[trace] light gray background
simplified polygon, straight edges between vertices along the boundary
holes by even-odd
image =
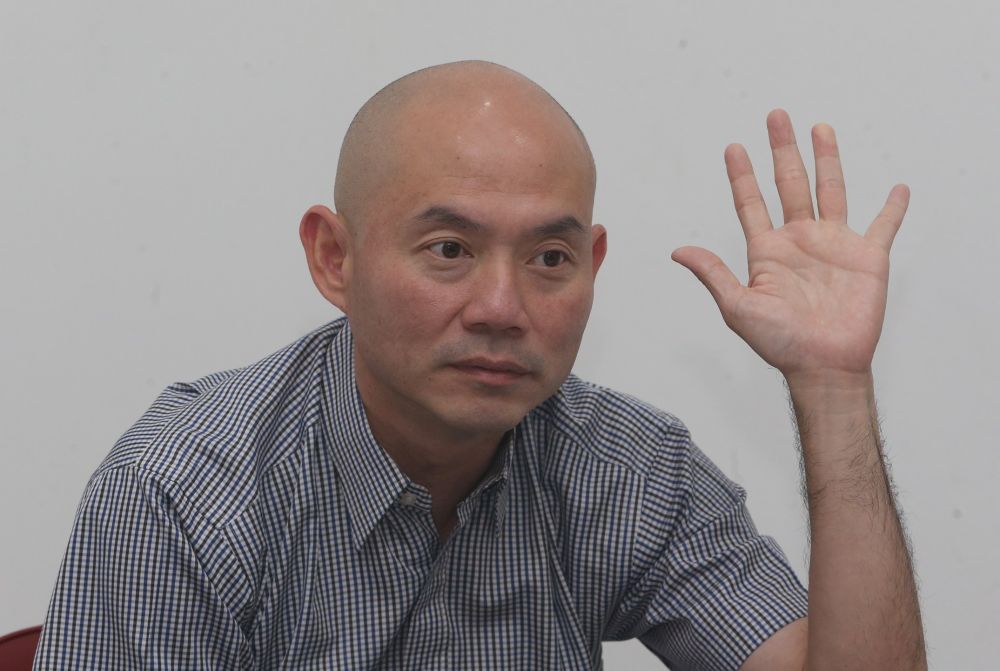
[[[819,120],[833,124],[840,139],[854,228],[863,231],[896,181],[911,185],[912,205],[894,248],[887,321],[874,366],[886,441],[915,553],[932,667],[946,669],[992,669],[1000,587],[996,506],[998,385],[998,113],[1000,109],[1000,23],[995,3],[706,3],[398,2],[8,2],[0,7],[0,397],[0,633],[41,622],[84,482],[115,441],[168,383],[255,361],[336,315],[311,284],[297,236],[299,217],[313,202],[332,204],[332,183],[341,136],[359,104],[388,81],[425,65],[471,57],[500,61],[537,80],[570,110],[589,137],[600,171],[595,219],[609,228],[610,253],[599,277],[594,313],[575,370],[586,378],[635,394],[679,415],[726,473],[746,487],[757,527],[777,538],[804,580],[808,555],[792,428],[781,378],[725,327],[707,291],[668,255],[683,243],[707,246],[745,275],[744,240],[732,207],[721,154],[727,142],[744,142],[754,162],[773,213],[777,213],[764,118],[777,105],[789,109],[811,172],[808,128]],[[605,645],[607,668],[657,669],[656,659],[635,641]]]

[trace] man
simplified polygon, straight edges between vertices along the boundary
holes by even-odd
[[[346,315],[254,365],[171,386],[121,439],[87,486],[51,604],[35,668],[600,669],[601,641],[638,638],[672,669],[924,668],[921,621],[908,554],[880,452],[870,367],[885,308],[889,248],[907,207],[908,189],[898,185],[864,236],[850,231],[836,142],[828,125],[814,127],[819,218],[786,113],[776,109],[767,119],[785,225],[772,227],[744,148],[730,145],[725,156],[738,215],[747,240],[751,283],[745,288],[713,253],[685,246],[672,254],[710,289],[728,325],[786,377],[804,453],[812,538],[809,599],[775,543],[754,530],[741,491],[701,453],[678,418],[570,375],[592,303],[594,279],[607,250],[606,231],[591,222],[596,170],[585,138],[566,113],[546,92],[519,74],[486,62],[459,62],[418,71],[381,90],[359,111],[344,140],[336,177],[335,211],[316,205],[301,219],[300,234],[313,280],[323,295]]]

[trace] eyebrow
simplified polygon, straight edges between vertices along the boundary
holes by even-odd
[[[467,217],[445,206],[433,205],[416,217],[417,221],[443,224],[452,227],[477,232],[484,232],[487,227],[483,224]],[[578,219],[571,215],[565,215],[556,219],[545,222],[533,228],[531,232],[533,237],[543,237],[564,235],[583,234],[585,229]]]

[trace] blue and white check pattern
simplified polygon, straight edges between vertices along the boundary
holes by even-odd
[[[807,594],[774,541],[758,534],[744,505],[745,493],[704,457],[679,419],[625,395],[570,377],[556,394],[530,413],[508,436],[486,477],[458,508],[458,525],[442,546],[431,517],[429,491],[408,479],[372,438],[355,385],[350,328],[340,318],[253,365],[170,386],[115,446],[86,486],[44,626],[34,669],[600,669],[602,641],[638,638],[672,669],[736,669],[770,634],[807,613]]]

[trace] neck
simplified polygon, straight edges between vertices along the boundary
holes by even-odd
[[[406,422],[385,421],[365,405],[369,424],[376,440],[407,477],[426,488],[431,496],[432,517],[443,541],[457,523],[457,507],[475,488],[489,469],[503,436],[474,436],[468,437],[444,436],[438,437],[405,429]]]
[[[426,488],[431,495],[434,519],[440,524],[452,518],[458,504],[473,491],[488,470],[505,435],[504,431],[472,431],[448,426],[425,410],[403,399],[386,399],[359,366],[356,370],[358,388],[370,428],[375,439],[407,477]]]
[[[451,482],[459,483],[467,479],[470,491],[489,467],[504,434],[492,434],[458,435],[449,431],[428,430],[426,426],[409,422],[407,417],[399,415],[389,417],[383,416],[374,408],[365,403],[365,408],[370,427],[376,440],[408,477],[428,488],[433,494],[435,485]]]

